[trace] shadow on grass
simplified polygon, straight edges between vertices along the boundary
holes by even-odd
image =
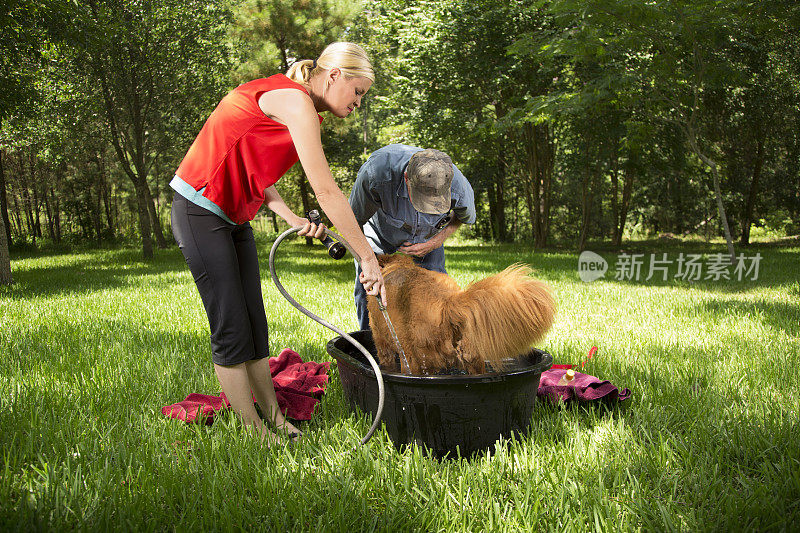
[[[756,319],[760,322],[787,335],[798,335],[800,331],[800,304],[792,303],[754,301],[738,299],[727,299],[706,301],[695,307],[698,311],[722,318],[730,316],[745,316]]]
[[[355,269],[353,261],[349,256],[337,261],[323,254],[319,255],[315,254],[309,259],[298,260],[293,261],[291,252],[296,250],[281,251],[280,257],[276,255],[275,268],[278,279],[282,282],[288,276],[295,275],[307,278],[309,283],[313,283],[315,279],[323,279],[340,283],[355,282]],[[272,283],[267,259],[259,259],[262,281]]]
[[[234,423],[229,410],[211,428],[190,426],[166,419],[159,411],[163,406],[183,400],[190,392],[220,393],[212,372],[207,335],[137,327],[134,318],[127,320],[100,319],[84,325],[46,323],[32,329],[23,323],[15,325],[1,356],[3,382],[11,384],[11,395],[5,398],[0,409],[0,449],[12,451],[0,463],[6,463],[11,475],[0,481],[0,492],[9,496],[0,510],[0,521],[17,529],[27,523],[46,529],[77,529],[74,522],[81,519],[68,509],[90,507],[92,520],[102,523],[121,519],[130,524],[146,523],[138,506],[166,502],[166,511],[195,505],[194,491],[183,490],[188,485],[209,493],[219,483],[244,492],[259,488],[241,488],[238,474],[217,476],[214,465],[200,469],[208,483],[174,466],[176,442],[196,438],[235,443],[239,428],[221,436],[212,434]],[[325,475],[289,475],[288,484],[303,481],[302,486],[287,487],[283,494],[294,494],[302,510],[301,529],[316,529],[320,523],[352,520],[374,503],[352,476],[339,476],[324,469]],[[322,432],[349,419],[334,367],[330,373],[332,379],[322,405],[311,421],[302,424]],[[392,512],[363,518],[380,529],[393,530],[401,527],[400,517]],[[76,466],[81,469],[77,477],[91,489],[71,489],[57,498],[50,486],[71,487]],[[127,490],[132,470],[134,479],[149,481],[157,476],[159,489]],[[293,347],[307,359],[323,350],[312,342]],[[239,501],[218,503],[223,514],[248,503]],[[372,456],[367,450],[363,459],[355,458],[362,472],[368,472]],[[32,470],[43,463],[47,466],[46,486]],[[149,527],[161,520],[170,520],[174,514],[154,512]],[[229,452],[223,451],[209,457],[224,461]],[[241,467],[238,454],[230,451],[234,466]],[[25,475],[31,477],[31,490],[24,487]],[[347,451],[356,441],[342,445]],[[273,523],[275,530],[288,524]],[[246,516],[251,509],[237,510]],[[196,512],[214,515],[209,510]]]
[[[737,293],[750,291],[760,288],[800,282],[800,273],[796,267],[800,262],[800,250],[765,246],[742,249],[746,259],[746,267],[750,266],[751,259],[759,252],[762,256],[757,277],[754,272],[744,272],[740,282],[733,266],[728,274],[731,279],[708,277],[706,262],[710,254],[726,253],[724,246],[695,243],[671,243],[666,247],[659,247],[659,243],[647,241],[617,250],[598,249],[598,253],[606,260],[609,269],[601,279],[605,282],[631,287],[672,287],[691,288],[708,292]],[[580,282],[578,252],[544,250],[534,251],[516,246],[504,244],[490,247],[474,246],[458,246],[447,249],[447,268],[451,271],[470,273],[487,276],[500,271],[511,264],[517,262],[528,264],[534,269],[534,276],[549,281]],[[692,281],[676,278],[678,256],[682,254],[704,254],[703,267],[699,280]],[[631,279],[617,279],[616,264],[621,253],[644,253],[639,274]],[[648,281],[651,253],[659,260],[665,252],[669,262],[666,280],[659,270]]]
[[[53,254],[28,258],[46,264],[39,266],[17,265],[12,271],[14,282],[12,286],[0,289],[0,296],[27,298],[46,296],[57,294],[85,294],[101,290],[141,284],[140,277],[175,273],[188,270],[180,251],[175,247],[165,250],[157,250],[153,260],[143,260],[139,251],[128,249],[106,250],[94,250],[78,253]]]
[[[713,262],[710,254],[701,250],[681,249],[670,252],[641,249],[624,251],[629,254],[643,254],[637,261],[641,263],[637,270],[630,267],[630,259],[621,256],[622,251],[615,255],[604,253],[598,254],[607,262],[608,270],[600,279],[604,282],[630,287],[675,287],[722,293],[736,293],[747,292],[757,289],[797,283],[800,278],[800,271],[796,268],[800,261],[800,250],[774,249],[763,248],[759,250],[748,250],[745,254],[744,269],[738,273],[736,265],[723,264],[719,274],[709,270]],[[684,254],[684,260],[688,259],[687,254],[700,253],[699,270],[693,270],[687,275],[686,269],[678,276],[680,254]],[[573,257],[571,267],[574,273],[572,279],[578,280],[578,257]],[[657,263],[663,259],[666,252],[666,264]],[[758,261],[758,270],[754,268],[754,261]],[[660,267],[666,268],[666,273],[657,269]],[[760,259],[756,259],[756,254],[760,254]],[[650,270],[652,260],[654,269]]]
[[[0,295],[15,298],[29,298],[65,294],[86,294],[97,291],[141,284],[140,277],[180,273],[191,274],[179,249],[174,246],[165,250],[156,250],[153,260],[143,260],[138,249],[93,249],[76,252],[46,253],[37,254],[30,251],[23,257],[14,257],[18,263],[13,270],[14,284],[9,287],[0,287]],[[320,245],[309,249],[299,242],[285,243],[276,255],[276,271],[280,279],[293,275],[308,277],[310,283],[319,278],[341,282],[351,282],[356,278],[352,258],[346,258],[339,261],[331,259]],[[272,284],[268,264],[269,246],[259,246],[259,265],[263,284]],[[34,260],[36,267],[24,264]]]
[[[0,289],[0,296],[27,298],[57,294],[84,294],[100,290],[137,284],[136,277],[189,272],[181,254],[175,246],[166,250],[157,250],[155,258],[148,261],[141,259],[141,251],[131,248],[84,250],[74,253],[67,251],[57,253],[25,254],[26,259],[15,258],[14,285]],[[800,277],[796,267],[800,262],[800,250],[770,247],[750,247],[745,253],[748,258],[757,253],[763,253],[757,280],[699,280],[695,282],[675,279],[677,253],[719,253],[724,247],[699,243],[667,243],[669,248],[659,247],[660,243],[647,241],[624,248],[626,252],[646,253],[639,278],[632,280],[617,280],[614,270],[617,257],[604,254],[610,269],[603,278],[603,282],[632,287],[677,287],[724,293],[739,293],[777,285],[797,283]],[[555,251],[534,251],[515,245],[502,244],[488,247],[471,245],[447,247],[446,264],[451,275],[483,277],[496,273],[513,263],[526,263],[534,269],[534,276],[546,281],[579,282],[578,253]],[[321,245],[307,247],[301,240],[283,242],[276,255],[276,269],[280,280],[299,275],[308,284],[320,279],[342,283],[352,283],[355,275],[350,255],[339,261],[329,258]],[[666,281],[659,272],[648,281],[649,253],[667,253],[671,263]],[[270,283],[268,256],[271,243],[259,241],[259,262],[263,284]]]
[[[54,467],[72,461],[84,464],[91,489],[103,495],[93,512],[140,523],[131,503],[153,504],[156,499],[170,501],[169,509],[192,505],[191,491],[183,491],[180,482],[197,482],[178,469],[169,470],[160,447],[140,448],[136,445],[151,443],[174,434],[145,423],[143,437],[126,424],[159,419],[161,405],[181,400],[190,392],[217,392],[199,390],[198,372],[211,373],[206,336],[199,333],[168,332],[137,327],[133,316],[130,321],[106,319],[80,327],[67,324],[48,324],[32,331],[24,324],[14,326],[8,337],[29,349],[11,355],[23,380],[31,378],[31,368],[50,378],[12,391],[8,409],[0,410],[0,448],[13,451],[20,469],[40,456]],[[705,463],[719,466],[715,473],[728,490],[716,494],[732,501],[774,502],[770,506],[796,507],[796,489],[792,489],[791,463],[798,459],[795,418],[762,415],[754,404],[759,396],[737,391],[733,385],[714,383],[713,368],[723,362],[696,348],[674,350],[660,343],[641,347],[644,365],[620,359],[613,378],[617,387],[631,387],[634,398],[610,410],[601,406],[555,408],[541,402],[536,406],[528,439],[537,447],[558,448],[569,444],[578,432],[592,431],[601,421],[623,419],[629,431],[622,436],[636,441],[641,456],[631,457],[630,475],[647,490],[658,491],[660,477],[669,473],[682,483],[696,483],[681,490],[686,493],[704,488],[693,474]],[[393,504],[392,497],[375,497],[355,484],[373,472],[372,455],[354,457],[353,471],[300,478],[284,492],[300,500],[309,517],[321,516],[333,521],[367,512],[379,529],[393,529],[401,523],[394,510],[374,507]],[[174,483],[159,484],[160,491],[146,489],[144,496],[131,495],[128,488],[119,488],[125,479],[124,464],[153,466]],[[342,397],[337,389],[335,399],[320,415],[339,423],[349,415],[340,409]],[[302,355],[324,349],[311,342],[295,347]],[[783,308],[759,309],[752,310],[779,318]],[[43,500],[38,514],[50,517],[48,505],[56,500]],[[48,525],[56,529],[74,519],[66,517]],[[770,500],[754,492],[759,485],[767,488]],[[410,524],[424,530],[427,525],[415,517]],[[105,353],[99,348],[118,343],[116,351]],[[106,475],[100,466],[113,459],[112,467]],[[104,502],[123,503],[116,512]],[[768,406],[767,415],[776,414],[781,408]],[[69,459],[78,448],[82,458]],[[710,312],[727,313],[722,305]],[[162,481],[153,474],[142,479]],[[331,388],[342,389],[334,378]],[[614,441],[609,446],[622,446],[624,442]],[[82,371],[90,381],[79,380]],[[153,517],[163,521],[167,513]],[[231,484],[224,476],[219,483]]]

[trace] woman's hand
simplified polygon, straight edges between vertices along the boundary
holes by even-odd
[[[298,231],[298,235],[301,236],[312,237],[318,239],[324,239],[325,235],[325,231],[326,227],[323,223],[317,225],[306,219],[300,219],[300,224],[297,225],[303,225],[302,229]]]
[[[374,255],[370,258],[366,258],[362,259],[361,267],[362,271],[359,277],[359,279],[368,295],[375,296],[379,296],[384,308],[387,304],[386,290],[380,267]]]

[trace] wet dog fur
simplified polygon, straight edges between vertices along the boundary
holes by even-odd
[[[434,374],[444,371],[461,370],[471,374],[485,373],[487,360],[496,371],[502,369],[504,359],[527,352],[532,345],[540,341],[551,327],[555,311],[555,303],[548,286],[530,276],[531,269],[523,265],[512,265],[499,273],[473,283],[463,290],[448,275],[420,268],[408,255],[379,256],[387,291],[388,313],[407,359],[408,367],[398,355],[397,347],[375,297],[368,298],[369,319],[381,366],[396,371],[399,358],[402,373],[421,374]]]

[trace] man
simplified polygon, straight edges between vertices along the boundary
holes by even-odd
[[[466,178],[453,164],[449,156],[441,151],[398,144],[392,144],[375,151],[361,167],[349,199],[351,207],[375,254],[392,254],[398,251],[411,256],[418,265],[429,270],[446,273],[443,242],[464,223],[473,224],[476,218],[473,190]],[[369,329],[367,296],[359,279],[361,272],[356,264],[355,304],[360,330]]]

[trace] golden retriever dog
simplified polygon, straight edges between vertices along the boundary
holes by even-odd
[[[548,286],[529,276],[531,269],[523,265],[513,265],[499,273],[473,283],[463,290],[447,275],[418,267],[408,255],[379,256],[387,291],[388,313],[406,357],[407,364],[400,355],[375,297],[368,298],[369,318],[381,367],[396,370],[399,358],[402,374],[435,374],[445,371],[464,371],[471,374],[485,373],[487,361],[495,371],[503,369],[503,360],[527,352],[533,344],[541,340],[552,325],[555,309],[555,303]]]

